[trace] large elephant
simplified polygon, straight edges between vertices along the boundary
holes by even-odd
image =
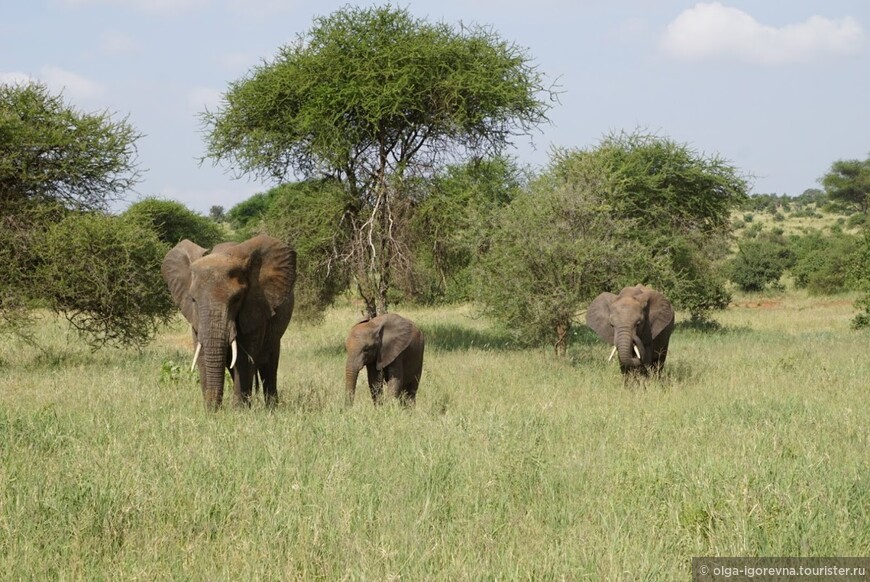
[[[669,341],[675,322],[674,311],[670,302],[663,294],[642,285],[626,287],[617,295],[607,292],[600,294],[589,306],[586,316],[587,325],[594,330],[603,341],[614,346],[611,356],[618,351],[621,370],[624,374],[631,372],[638,372],[645,374],[650,371],[657,372],[661,370],[667,357]]]
[[[188,240],[183,240],[167,253],[162,265],[162,275],[168,286],[173,300],[192,327],[195,349],[193,366],[199,365],[200,381],[206,408],[215,411],[222,403],[225,368],[229,368],[233,379],[234,405],[250,405],[251,393],[255,373],[259,372],[266,406],[272,408],[277,402],[277,373],[280,351],[280,340],[291,319],[294,303],[294,286],[296,275],[296,252],[282,242],[269,236],[258,236],[241,243],[221,243],[210,252]]]
[[[407,405],[414,404],[422,372],[424,345],[423,335],[413,322],[396,314],[389,313],[369,319],[364,319],[352,327],[346,341],[347,359],[345,372],[346,392],[346,403],[349,407],[353,403],[358,375],[363,366],[367,368],[368,381],[374,404],[380,404],[382,400],[383,385],[386,381],[388,396],[399,398],[401,403]]]

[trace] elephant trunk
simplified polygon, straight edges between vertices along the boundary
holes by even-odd
[[[361,367],[350,360],[347,361],[345,372],[346,397],[345,402],[346,406],[352,406],[354,398],[355,390],[358,377]]]
[[[615,342],[615,346],[619,355],[620,364],[623,370],[640,367],[642,364],[643,353],[644,347],[638,336],[630,330],[617,331]]]
[[[225,311],[213,312],[203,318],[198,340],[201,344],[201,357],[200,380],[206,406],[210,410],[217,410],[221,405],[223,395],[225,375],[224,371],[228,364],[228,354],[232,345],[233,349],[236,343],[234,326],[227,323],[228,317]],[[233,360],[235,360],[235,350],[233,350]]]

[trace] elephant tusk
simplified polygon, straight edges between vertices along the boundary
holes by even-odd
[[[611,361],[613,357],[617,350],[616,346],[614,346],[607,360],[609,362]]]
[[[633,343],[633,349],[638,359],[641,359],[641,355],[636,344],[635,346]]]
[[[237,344],[235,339],[234,339],[231,344],[231,349],[232,353],[231,362],[229,368],[232,369],[235,365],[237,358]]]
[[[191,368],[191,373],[195,369],[200,352],[202,347],[201,343],[197,342],[197,345],[195,351]]]

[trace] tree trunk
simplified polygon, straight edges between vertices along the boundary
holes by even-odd
[[[556,331],[557,339],[554,347],[556,356],[562,358],[566,356],[567,350],[567,338],[570,327],[570,323],[564,322],[559,322],[556,327]]]

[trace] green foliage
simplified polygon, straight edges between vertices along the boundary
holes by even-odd
[[[153,232],[131,221],[98,213],[70,215],[48,228],[38,248],[39,263],[35,277],[41,298],[53,310],[64,315],[94,348],[109,344],[128,346],[142,346],[152,338],[159,324],[168,320],[175,311],[160,272],[160,266],[168,247],[159,240]]]
[[[569,333],[580,312],[603,289],[616,288],[632,269],[634,256],[626,252],[628,222],[612,219],[610,209],[600,195],[591,188],[579,189],[549,175],[535,181],[529,190],[518,194],[511,204],[500,211],[489,241],[489,248],[479,261],[476,279],[477,297],[485,312],[505,326],[522,345],[554,345],[557,354],[564,355]]]
[[[755,292],[762,291],[769,287],[781,288],[780,279],[782,275],[789,266],[793,258],[786,241],[780,236],[757,236],[753,238],[745,238],[738,242],[738,252],[726,265],[727,276],[738,288],[745,292]]]
[[[746,201],[748,184],[731,163],[719,157],[700,154],[688,146],[663,137],[636,132],[607,135],[595,149],[586,151],[561,150],[555,153],[553,171],[565,180],[572,181],[577,163],[585,156],[592,156],[599,160],[598,166],[608,171],[600,178],[608,200],[618,216],[633,217],[639,219],[639,232],[645,233],[654,231],[679,233],[700,232],[707,234],[719,234],[730,230],[730,212]]]
[[[852,321],[852,327],[856,329],[870,328],[870,225],[865,224],[863,234],[860,239],[851,271],[850,278],[855,288],[863,293],[856,302],[854,306],[859,312]]]
[[[219,111],[202,115],[208,134],[208,156],[229,163],[244,173],[284,177],[290,168],[308,175],[324,167],[358,181],[359,188],[367,178],[358,171],[371,166],[380,150],[400,164],[409,164],[424,149],[434,156],[449,153],[451,144],[470,148],[500,147],[510,132],[527,129],[545,120],[546,104],[535,96],[541,89],[541,78],[523,51],[499,38],[491,29],[472,25],[455,29],[444,23],[431,24],[414,18],[406,10],[389,6],[365,8],[347,6],[328,16],[316,18],[314,27],[294,43],[281,48],[275,60],[255,68],[248,76],[231,84]]]
[[[178,202],[149,197],[131,205],[122,215],[125,219],[143,228],[153,231],[159,240],[172,247],[182,240],[188,239],[205,248],[210,248],[223,241],[226,237],[222,228],[213,221],[190,210],[184,205]]]
[[[677,307],[689,310],[695,318],[710,309],[727,305],[728,297],[723,278],[717,274],[718,264],[723,259],[731,229],[731,212],[746,200],[748,184],[735,167],[720,157],[700,155],[686,145],[653,135],[620,133],[605,137],[596,149],[581,151],[557,150],[552,167],[553,174],[568,183],[584,183],[605,198],[614,219],[634,221],[635,225],[626,234],[639,256],[648,248],[653,260],[641,262],[630,283],[644,282],[659,288]]]
[[[511,202],[523,188],[526,178],[512,159],[497,158],[493,160],[477,160],[464,165],[450,166],[440,175],[423,186],[428,191],[416,208],[411,227],[414,234],[415,275],[414,296],[429,303],[467,301],[473,297],[472,283],[473,267],[476,258],[486,249],[497,211]]]
[[[724,248],[719,237],[706,237],[698,233],[680,236],[663,235],[660,241],[653,240],[648,241],[651,257],[644,260],[644,250],[635,244],[637,264],[632,279],[624,281],[625,285],[642,282],[663,291],[674,304],[688,310],[693,321],[711,323],[709,312],[726,308],[731,298],[726,288],[722,265]],[[668,249],[663,254],[660,249]]]
[[[116,121],[107,113],[82,113],[63,101],[63,97],[50,94],[46,86],[38,83],[12,85],[0,83],[0,214],[6,213],[12,204],[57,202],[70,209],[105,209],[109,202],[121,199],[138,181],[139,175],[135,163],[135,141],[141,136],[124,120]]]
[[[239,203],[232,207],[226,214],[226,218],[231,226],[236,232],[241,240],[247,239],[254,235],[260,227],[260,223],[268,210],[278,190],[274,188],[267,192],[255,194],[246,200]]]
[[[38,280],[35,273],[54,258],[42,256],[44,233],[73,210],[106,209],[110,202],[120,200],[138,181],[135,142],[140,136],[125,120],[114,120],[109,113],[82,113],[39,83],[12,85],[0,83],[0,266],[0,332],[10,332],[32,340],[32,309],[53,302],[53,288]]]
[[[491,28],[476,26],[452,27],[442,22],[434,24],[413,18],[407,10],[390,6],[362,8],[347,5],[328,16],[315,19],[314,27],[291,44],[281,48],[275,60],[262,64],[230,86],[219,109],[202,115],[207,141],[207,157],[227,165],[240,174],[283,179],[291,173],[314,179],[327,175],[343,181],[353,201],[348,218],[354,233],[354,250],[343,257],[358,284],[369,311],[384,311],[395,271],[402,265],[411,266],[411,241],[397,236],[410,233],[406,222],[412,209],[407,185],[430,175],[443,165],[473,155],[486,158],[501,152],[515,134],[527,134],[545,119],[550,105],[542,97],[542,77],[523,50],[501,39]]]
[[[864,160],[839,160],[834,162],[828,172],[822,177],[821,182],[824,187],[829,199],[834,202],[838,202],[855,209],[866,215],[870,201],[870,157]]]
[[[272,189],[260,199],[269,199],[270,204],[263,218],[263,226],[266,232],[289,243],[297,252],[297,280],[295,290],[295,300],[294,317],[306,321],[318,321],[327,307],[331,305],[337,295],[348,289],[349,277],[345,266],[334,258],[345,252],[349,239],[348,226],[343,218],[350,201],[342,185],[334,180],[312,180],[304,182],[285,184]]]
[[[826,295],[844,292],[854,288],[853,267],[858,259],[860,238],[840,233],[832,236],[825,236],[817,232],[796,238],[791,243],[795,259],[791,270],[796,288],[806,288],[811,295]]]
[[[848,217],[846,221],[846,225],[850,228],[854,228],[861,227],[867,224],[867,215],[860,213],[855,213]]]

